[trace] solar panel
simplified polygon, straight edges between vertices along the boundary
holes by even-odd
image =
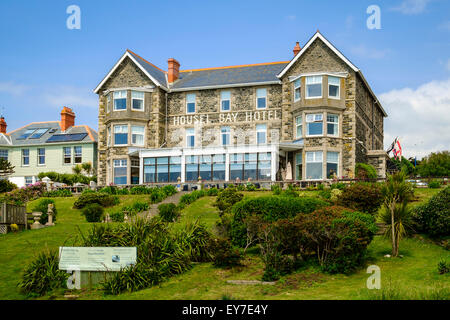
[[[27,129],[21,136],[17,138],[18,140],[27,139],[30,135],[36,131],[36,129]]]
[[[78,141],[82,141],[87,135],[87,133],[79,133],[77,134],[56,134],[49,138],[46,142],[46,143],[59,142],[65,142]]]
[[[31,135],[29,139],[38,139],[50,129],[48,128],[41,128],[39,129],[38,129]]]

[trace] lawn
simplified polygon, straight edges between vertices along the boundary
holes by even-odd
[[[380,266],[381,272],[382,290],[365,290],[368,275],[365,268],[351,275],[331,275],[320,273],[315,266],[307,266],[293,274],[284,277],[274,286],[252,285],[238,285],[228,284],[226,280],[260,280],[263,272],[263,263],[255,252],[248,254],[242,266],[229,269],[214,268],[211,263],[194,264],[193,268],[187,272],[169,279],[159,286],[132,293],[125,293],[118,296],[104,296],[102,292],[96,290],[80,292],[80,299],[256,299],[360,299],[377,298],[382,293],[392,298],[419,297],[417,298],[444,297],[449,298],[449,275],[438,275],[437,264],[442,257],[450,260],[449,252],[434,244],[414,238],[403,240],[400,245],[400,253],[404,258],[387,258],[383,256],[391,251],[390,241],[377,235],[369,247],[367,265],[374,264]],[[55,227],[28,231],[0,236],[0,267],[3,271],[0,275],[0,299],[22,299],[27,298],[20,294],[16,285],[26,264],[30,261],[45,247],[54,248],[64,245],[74,245],[80,230],[86,232],[90,226],[78,210],[71,209],[76,198],[55,198],[58,215]],[[190,221],[200,219],[211,231],[219,217],[218,211],[213,205],[216,197],[203,197],[184,209],[181,217],[172,227],[181,228]],[[134,196],[122,196],[120,205],[106,210],[111,212],[136,200],[149,200],[145,194]],[[416,204],[428,199],[439,190],[429,189],[416,189],[419,200]],[[271,192],[244,192],[245,196],[251,197],[271,194]],[[51,298],[63,299],[63,290],[54,294]],[[318,193],[309,191],[306,195],[315,195]],[[392,292],[402,294],[396,297]],[[34,204],[30,202],[29,209]]]

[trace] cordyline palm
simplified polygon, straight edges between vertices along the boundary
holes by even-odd
[[[381,218],[384,223],[388,225],[384,235],[392,239],[392,236],[395,235],[395,237],[397,252],[398,254],[399,243],[402,238],[412,231],[412,223],[411,219],[412,215],[411,210],[408,206],[407,200],[402,203],[396,205],[394,211],[394,223],[392,225],[392,220],[391,213],[389,209],[385,207],[381,214]],[[392,232],[392,227],[394,224],[394,228],[394,232]]]
[[[396,211],[399,212],[399,205],[405,205],[406,210],[406,203],[410,200],[413,195],[413,190],[410,184],[405,181],[405,175],[403,172],[399,172],[392,175],[388,175],[387,180],[382,187],[382,192],[384,199],[384,206],[386,210],[390,213],[390,219],[391,225],[390,227],[392,243],[392,254],[394,257],[398,256],[399,241],[403,232],[402,233],[403,224],[396,224]],[[398,214],[397,217],[399,218]]]
[[[72,171],[76,174],[80,174],[82,170],[82,167],[79,165],[75,165],[72,169]]]
[[[92,164],[90,162],[86,162],[81,165],[83,170],[84,170],[87,175],[90,175],[92,172]]]

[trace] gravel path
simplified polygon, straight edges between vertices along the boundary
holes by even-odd
[[[140,214],[143,218],[144,217],[150,218],[158,214],[158,209],[157,209],[160,204],[172,203],[176,205],[177,205],[180,199],[184,194],[188,193],[190,192],[184,191],[180,191],[175,194],[163,200],[162,202],[154,204],[151,204],[150,207],[149,211],[143,212]]]

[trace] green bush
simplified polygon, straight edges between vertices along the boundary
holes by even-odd
[[[449,263],[444,259],[442,259],[438,264],[438,273],[442,275],[450,272],[450,263]]]
[[[179,212],[176,205],[172,203],[169,203],[165,204],[161,204],[158,206],[159,214],[163,221],[166,222],[174,222],[178,217],[179,216]]]
[[[433,181],[429,183],[428,186],[429,188],[436,189],[441,187],[441,185],[439,181]]]
[[[209,251],[208,245],[211,239],[211,235],[207,229],[207,227],[199,222],[199,220],[195,220],[195,221],[187,223],[185,228],[175,234],[175,237],[180,244],[182,248],[193,262],[206,262],[211,261],[212,257]]]
[[[35,206],[32,209],[33,212],[41,212],[42,214],[40,218],[40,224],[44,224],[48,222],[48,205],[51,204],[55,205],[55,201],[51,199],[45,198],[41,198],[43,199],[39,199]],[[53,222],[56,221],[57,211],[56,206],[54,206],[53,211]]]
[[[150,194],[151,192],[151,188],[148,188],[144,186],[135,186],[130,189],[130,194],[136,195],[141,194]]]
[[[231,238],[233,244],[242,247],[246,246],[247,227],[244,221],[248,215],[254,215],[260,216],[264,222],[273,222],[282,219],[293,217],[300,213],[310,213],[319,208],[327,205],[327,202],[316,198],[306,197],[299,197],[267,196],[245,199],[237,203],[232,207]]]
[[[228,239],[220,238],[211,239],[208,245],[208,249],[213,258],[213,265],[217,267],[231,267],[241,265],[241,261],[243,256],[239,250],[232,247],[231,243]]]
[[[162,189],[158,188],[151,188],[150,198],[150,202],[154,204],[163,201],[166,197],[166,195]]]
[[[282,197],[283,196],[294,197],[299,197],[299,194],[296,189],[293,185],[289,184],[287,189],[281,192]]]
[[[194,202],[198,199],[208,194],[203,190],[195,190],[190,193],[184,194],[180,199],[180,203],[183,207],[184,206],[188,205]]]
[[[45,177],[47,177],[52,180],[50,181],[64,183],[68,185],[73,185],[74,183],[78,183],[89,184],[91,180],[92,181],[97,181],[97,177],[93,176],[87,176],[80,174],[73,174],[65,173],[61,174],[57,172],[52,171],[50,172],[42,172],[38,174],[38,178],[41,180]]]
[[[450,185],[436,194],[426,203],[413,209],[413,220],[416,224],[416,228],[420,231],[428,234],[433,237],[449,236],[450,232]]]
[[[273,193],[273,195],[280,195],[282,193],[282,189],[281,189],[280,185],[276,184],[272,185],[271,186],[271,190]]]
[[[376,183],[368,183],[360,182],[351,185],[346,188],[338,198],[338,202],[341,206],[368,213],[372,214],[376,214],[383,201],[380,185]]]
[[[112,221],[117,222],[124,222],[124,213],[121,211],[116,211],[118,212],[114,212],[110,214],[110,217]]]
[[[91,189],[87,188],[83,190],[82,193],[82,194],[95,193],[97,192]]]
[[[332,190],[336,189],[343,190],[345,189],[347,185],[345,183],[337,182],[339,183],[334,183],[330,185],[330,189]]]
[[[105,193],[86,193],[81,195],[80,196],[74,203],[74,208],[77,209],[81,209],[90,204],[95,203],[102,205],[100,206],[107,207],[114,206],[120,203],[119,197]]]
[[[17,189],[17,185],[16,185],[8,180],[7,179],[4,179],[0,180],[0,193],[10,192],[11,191]]]
[[[162,189],[164,193],[166,196],[167,197],[171,196],[177,193],[177,190],[175,186],[171,185],[167,185],[162,188]]]
[[[319,196],[324,199],[326,200],[330,200],[332,195],[332,190],[330,189],[325,189],[320,191],[319,192]],[[336,190],[338,190],[337,188]]]
[[[370,180],[377,179],[377,174],[376,169],[372,166],[368,164],[362,163],[357,163],[355,167],[355,171],[356,179],[363,180]]]
[[[252,183],[248,182],[246,185],[246,191],[255,191],[257,190],[255,185]]]
[[[55,289],[64,287],[69,275],[65,271],[59,270],[59,255],[56,250],[48,251],[41,252],[25,269],[21,280],[18,285],[20,289],[20,291],[30,296],[42,296]]]
[[[117,188],[116,194],[119,195],[129,195],[130,193],[129,189],[127,188],[119,188],[118,190]]]
[[[229,187],[221,191],[218,196],[214,204],[219,210],[221,215],[225,213],[230,211],[232,206],[236,203],[242,200],[243,196],[243,194],[236,191],[238,190],[233,186],[229,186]]]
[[[82,213],[85,217],[87,222],[100,222],[104,212],[104,210],[102,206],[96,203],[93,203],[86,206],[82,209]]]
[[[131,206],[131,211],[138,213],[149,210],[150,205],[146,202],[144,202],[137,200],[136,201],[135,200]]]
[[[45,192],[43,193],[43,197],[71,197],[73,196],[71,191],[68,189],[58,189],[60,190],[56,190]]]
[[[104,193],[111,195],[116,195],[118,190],[118,188],[114,186],[107,186],[102,188],[97,192]]]
[[[220,191],[216,188],[214,187],[207,190],[207,196],[218,196],[219,192]]]

